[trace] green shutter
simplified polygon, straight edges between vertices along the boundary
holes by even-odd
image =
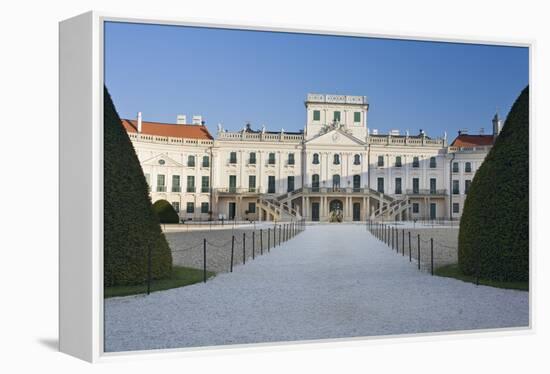
[[[354,112],[354,122],[361,122],[361,112]]]
[[[313,120],[315,121],[319,121],[320,119],[320,111],[318,110],[314,110],[313,113]]]

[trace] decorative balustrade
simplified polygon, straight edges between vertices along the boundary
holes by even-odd
[[[283,133],[261,133],[263,132],[255,133],[246,132],[219,132],[217,136],[217,140],[226,141],[247,141],[270,142],[284,142],[299,143],[303,141],[303,134],[290,134],[282,132]]]
[[[418,195],[424,196],[427,195],[439,195],[439,196],[443,195],[447,195],[447,190],[445,189],[434,189],[436,190],[430,189],[415,189],[409,190],[410,189],[406,190],[406,194],[411,196]]]
[[[414,137],[384,135],[385,136],[379,135],[375,136],[369,136],[368,141],[369,144],[392,145],[402,146],[407,145],[414,145],[436,147],[444,147],[446,142],[444,139],[439,138],[435,139]]]
[[[180,145],[203,146],[213,146],[213,140],[197,139],[191,139],[183,138],[152,135],[136,133],[128,133],[130,140],[135,141],[154,143],[167,144]]]

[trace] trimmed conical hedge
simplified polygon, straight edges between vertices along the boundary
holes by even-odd
[[[117,113],[106,87],[104,93],[104,286],[141,284],[147,280],[147,271],[148,249],[152,249],[152,278],[158,279],[170,276],[172,265],[171,252],[164,235],[161,231],[158,219],[152,208],[151,201],[148,191],[148,186],[135,151]]]
[[[503,281],[527,281],[529,277],[529,88],[526,87],[513,105],[502,130],[495,143],[474,177],[464,208],[460,223],[459,240],[459,267],[465,275],[478,275],[482,278]]]
[[[153,205],[153,210],[156,214],[158,218],[160,223],[179,223],[179,217],[177,213],[171,204],[166,200],[161,199],[156,201]]]

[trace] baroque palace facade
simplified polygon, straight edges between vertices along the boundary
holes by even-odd
[[[416,219],[459,219],[470,183],[501,129],[501,122],[495,114],[492,134],[469,135],[463,132],[449,145],[446,138],[431,138],[421,130],[418,135],[401,134],[396,129],[385,135],[369,129],[367,122],[369,105],[365,96],[308,94],[305,103],[307,121],[303,132],[253,130],[248,123],[240,132],[227,132],[219,124],[216,139],[211,135],[200,116],[193,116],[190,124],[183,115],[178,116],[176,124],[168,124],[143,121],[139,112],[136,120],[123,119],[122,123],[134,146],[150,188],[152,201],[163,199],[172,204],[182,220],[202,221],[211,219],[246,220],[287,220],[304,218],[309,221],[363,221],[369,219],[411,220]]]

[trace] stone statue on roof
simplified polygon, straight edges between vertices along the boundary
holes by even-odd
[[[221,123],[218,123],[217,128],[218,133],[224,132],[223,131],[223,127]]]

